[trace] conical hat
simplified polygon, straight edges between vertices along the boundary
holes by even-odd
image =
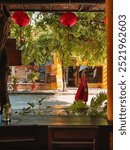
[[[85,66],[81,65],[79,71],[79,72],[87,68],[87,66]]]

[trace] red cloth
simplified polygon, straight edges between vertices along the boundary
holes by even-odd
[[[86,103],[88,100],[88,88],[87,81],[86,77],[82,77],[81,79],[80,77],[80,85],[75,96],[75,99],[76,101],[80,99],[81,100],[82,100]],[[84,89],[85,88],[87,89],[86,93]]]

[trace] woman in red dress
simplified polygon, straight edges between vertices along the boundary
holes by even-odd
[[[75,96],[75,99],[76,101],[81,100],[86,104],[86,103],[88,100],[88,87],[86,75],[87,70],[85,69],[88,67],[84,66],[81,66],[79,71],[80,79],[80,83],[79,87]]]

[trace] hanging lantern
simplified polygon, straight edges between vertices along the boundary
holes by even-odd
[[[106,15],[104,18],[104,23],[106,26]]]
[[[13,13],[12,17],[14,22],[20,26],[23,27],[27,26],[29,24],[30,20],[29,16],[27,15],[28,14],[23,11],[17,11]]]
[[[63,14],[62,13],[60,20],[62,25],[67,26],[65,27],[74,26],[75,25],[77,21],[77,17],[74,13],[68,12]]]

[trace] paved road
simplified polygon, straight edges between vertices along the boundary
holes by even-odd
[[[49,106],[52,105],[60,105],[67,106],[73,103],[74,101],[75,94],[77,90],[77,88],[67,88],[69,89],[65,92],[60,91],[62,90],[46,90],[38,91],[34,93],[27,91],[29,92],[22,91],[18,93],[14,94],[10,94],[10,98],[12,107],[14,109],[21,109],[28,106],[27,103],[30,102],[34,102],[36,105],[38,100],[45,97],[45,99],[43,101],[43,107]],[[98,88],[89,88],[88,104],[89,106],[92,97],[96,96],[96,94],[102,91],[105,91],[106,93],[106,90]]]

